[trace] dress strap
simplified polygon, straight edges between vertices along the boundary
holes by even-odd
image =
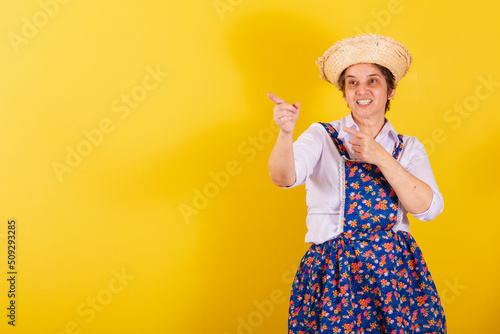
[[[338,133],[336,129],[329,123],[327,123],[319,122],[327,131],[330,135],[332,139],[340,154],[346,158],[347,159],[349,159],[349,155],[347,150],[342,140],[338,138]]]
[[[329,123],[319,122],[326,130],[330,135],[334,143],[341,155],[348,159],[349,159],[349,155],[347,150],[342,140],[338,138],[338,133],[336,129]],[[397,160],[404,146],[403,135],[398,134],[398,140],[395,144],[393,151],[392,156]]]
[[[397,160],[404,146],[403,137],[403,135],[399,134],[398,135],[398,142],[395,143],[395,146],[393,151],[392,156]]]

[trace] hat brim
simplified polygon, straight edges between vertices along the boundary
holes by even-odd
[[[331,83],[339,89],[341,89],[340,76],[344,70],[353,65],[361,63],[371,63],[380,65],[386,67],[394,76],[395,85],[402,79],[409,70],[412,60],[412,56],[408,49],[402,44],[389,37],[373,34],[365,34],[347,38],[337,42],[325,52],[323,56],[318,59],[317,64],[320,70],[320,77],[325,80]]]

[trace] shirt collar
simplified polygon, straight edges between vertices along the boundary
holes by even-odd
[[[377,141],[382,139],[386,137],[387,136],[394,140],[397,140],[398,136],[398,134],[394,128],[387,118],[385,119],[385,123],[384,125],[379,133],[376,138]]]
[[[359,131],[359,126],[355,123],[351,113],[350,114],[341,119],[340,125],[340,129],[338,129],[338,135],[339,139],[341,139],[345,142],[354,137],[343,130],[344,127],[348,127]],[[375,139],[378,143],[379,142],[388,135],[392,140],[397,140],[398,134],[386,117],[385,123],[381,130]]]
[[[338,129],[338,133],[339,133],[338,137],[344,141],[349,139],[353,137],[353,136],[348,133],[344,131],[344,127],[348,127],[359,131],[359,127],[358,126],[354,121],[351,112],[350,114],[341,119],[340,125],[340,129]]]

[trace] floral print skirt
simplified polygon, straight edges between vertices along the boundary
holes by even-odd
[[[393,334],[426,333],[446,333],[446,324],[445,315],[436,288],[421,251],[411,234],[403,231],[382,230],[377,232],[348,234],[343,233],[339,236],[322,244],[311,246],[303,257],[293,282],[289,310],[289,334],[344,333],[389,333]]]

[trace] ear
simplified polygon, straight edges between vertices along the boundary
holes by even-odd
[[[391,100],[393,99],[395,95],[396,87],[390,91],[387,98],[389,99],[387,100]]]

